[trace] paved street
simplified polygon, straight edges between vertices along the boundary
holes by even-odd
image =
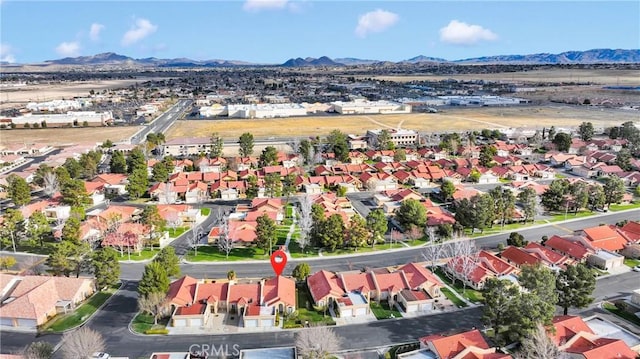
[[[165,133],[173,124],[177,120],[184,114],[184,112],[191,108],[192,101],[187,99],[181,99],[170,109],[142,129],[142,130],[131,137],[131,144],[140,144],[146,140],[146,136],[150,133]]]

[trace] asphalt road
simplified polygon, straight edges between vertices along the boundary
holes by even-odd
[[[377,267],[397,265],[415,261],[423,261],[421,247],[413,248],[384,252],[362,253],[352,257],[336,256],[330,256],[302,259],[290,259],[284,274],[288,275],[298,263],[305,262],[309,263],[313,271],[323,269],[330,271],[340,271],[361,269],[367,267]],[[596,226],[602,223],[613,224],[624,219],[637,221],[640,217],[640,209],[630,211],[604,213],[588,217],[555,224],[543,225],[517,231],[530,241],[539,241],[543,236],[562,235],[571,233],[575,230]],[[260,278],[272,275],[272,269],[269,262],[266,260],[261,262],[195,263],[191,264],[185,263],[181,264],[182,273],[198,278],[205,278],[226,277],[226,273],[233,268],[239,277]],[[140,280],[145,263],[128,263],[122,265],[121,278],[131,280]],[[497,234],[476,239],[477,246],[483,248],[497,248],[499,243],[505,243],[509,234]],[[180,241],[173,245],[179,248],[183,245]]]
[[[186,110],[188,110],[191,106],[192,101],[187,99],[181,99],[171,108],[142,129],[142,130],[131,137],[131,144],[140,144],[146,140],[146,136],[150,133],[164,133],[172,126],[174,122],[182,116]]]

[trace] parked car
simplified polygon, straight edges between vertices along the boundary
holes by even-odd
[[[96,352],[95,354],[94,352],[91,358],[92,359],[109,359],[111,358],[109,354],[108,353],[100,352]]]
[[[636,266],[631,269],[636,272],[640,272],[640,265],[636,265]]]

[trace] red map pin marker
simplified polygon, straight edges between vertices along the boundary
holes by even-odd
[[[286,265],[287,261],[287,256],[285,252],[281,250],[277,250],[272,253],[272,254],[270,258],[272,267],[277,276],[281,275]]]

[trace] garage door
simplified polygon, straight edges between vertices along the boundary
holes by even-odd
[[[274,321],[272,320],[262,320],[261,322],[261,326],[264,327],[273,327],[274,325]]]
[[[408,305],[406,309],[407,314],[408,313],[412,312],[416,312],[418,310],[417,305],[413,304],[414,305]]]
[[[35,329],[37,328],[37,324],[35,320],[29,319],[18,319],[18,326],[21,328]]]
[[[186,320],[184,319],[178,319],[174,320],[174,327],[186,327]]]
[[[420,306],[420,310],[423,311],[429,311],[433,309],[431,303],[425,303]]]
[[[358,308],[356,311],[356,316],[361,316],[366,315],[366,308]]]
[[[252,320],[246,320],[244,321],[245,325],[243,326],[248,327],[257,327],[258,325],[258,320],[254,319],[250,319]]]
[[[198,319],[192,319],[191,318],[189,327],[197,327],[202,326],[202,319],[200,318],[196,318]]]
[[[340,313],[341,317],[351,317],[352,315],[352,309],[341,309]]]
[[[3,326],[9,326],[9,327],[13,326],[13,320],[10,318],[0,318],[0,325]]]

